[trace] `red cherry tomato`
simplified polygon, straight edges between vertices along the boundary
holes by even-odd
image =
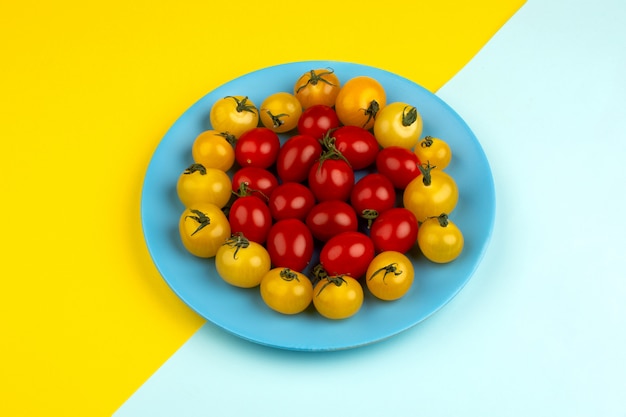
[[[342,126],[332,132],[331,135],[334,140],[334,146],[348,161],[354,170],[358,170],[363,169],[373,164],[379,151],[379,145],[374,135],[369,131],[363,128],[356,126]]]
[[[322,147],[319,141],[311,136],[305,135],[297,135],[288,139],[283,145],[279,151],[276,163],[276,168],[278,176],[283,182],[302,182],[306,180],[310,169],[314,162],[319,159],[322,152]]]
[[[298,122],[298,133],[311,136],[318,140],[323,138],[328,131],[339,127],[340,123],[335,110],[331,107],[324,105],[314,105],[304,110]]]
[[[306,218],[306,223],[315,238],[323,242],[327,241],[332,237],[342,232],[349,231],[357,231],[358,227],[358,220],[357,215],[351,205],[346,202],[337,200],[330,200],[317,203],[311,210]]]
[[[416,154],[411,151],[411,150],[396,146],[390,146],[379,151],[376,157],[376,171],[390,179],[395,188],[404,189],[412,179],[420,175],[419,166],[420,162]]]
[[[231,233],[242,233],[249,241],[253,241],[261,244],[265,243],[270,229],[272,225],[272,220],[270,211],[267,205],[260,199],[254,196],[244,196],[236,199],[231,206],[228,217],[231,228]]]
[[[320,263],[329,275],[348,275],[356,279],[360,278],[365,274],[370,263],[373,259],[375,255],[375,250],[374,245],[370,238],[364,234],[359,232],[343,232],[333,237],[326,242],[322,248],[320,254]]]
[[[370,235],[377,253],[385,251],[394,251],[402,253],[408,252],[417,242],[418,228],[418,222],[414,214],[406,208],[397,207],[388,210],[378,216],[374,221],[370,229]]]
[[[388,178],[381,174],[377,173],[371,173],[362,177],[354,186],[351,193],[350,201],[358,216],[367,220],[369,225],[380,214],[394,207],[396,202],[396,194],[394,186]]]
[[[280,141],[278,135],[270,129],[265,127],[257,127],[243,133],[237,140],[235,146],[235,159],[241,167],[245,167],[250,166],[262,168],[268,168],[275,163],[280,147]]]
[[[255,167],[245,167],[236,171],[233,176],[232,184],[232,188],[235,193],[239,194],[243,184],[246,184],[245,188],[248,190],[245,193],[262,199],[266,204],[273,190],[278,186],[278,181],[275,175],[266,169]]]
[[[304,221],[308,214],[315,204],[315,198],[313,194],[307,187],[302,184],[294,182],[287,182],[276,187],[270,196],[268,205],[273,218],[276,220],[281,220],[289,218],[295,218]]]
[[[312,235],[307,226],[301,221],[297,219],[285,219],[276,222],[271,228],[267,237],[266,246],[273,266],[276,267],[288,268],[300,272],[304,270],[309,263],[312,257],[314,249],[314,243]]]
[[[346,201],[349,199],[351,191],[354,185],[354,172],[348,163],[341,159],[326,159],[315,162],[310,169],[308,177],[308,183],[311,190],[318,201],[339,200]]]

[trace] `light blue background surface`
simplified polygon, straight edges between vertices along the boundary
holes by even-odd
[[[495,180],[497,215],[491,245],[474,277],[452,302],[420,325],[384,342],[354,350],[325,353],[292,352],[263,347],[234,337],[207,323],[121,407],[114,416],[314,416],[327,415],[368,416],[391,415],[456,416],[626,416],[626,263],[625,259],[626,109],[626,3],[621,0],[579,1],[530,1],[513,17],[459,74],[437,93],[469,123],[488,156]]]

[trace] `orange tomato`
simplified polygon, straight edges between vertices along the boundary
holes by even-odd
[[[340,122],[345,125],[359,126],[366,129],[371,129],[374,125],[375,119],[379,110],[386,106],[386,93],[383,86],[374,78],[366,76],[357,76],[347,81],[340,90],[335,101],[335,109]]]
[[[317,104],[325,105],[330,107],[334,106],[336,98],[340,90],[340,82],[332,69],[315,69],[303,74],[296,82],[294,86],[294,95],[300,102],[304,110],[305,109]]]

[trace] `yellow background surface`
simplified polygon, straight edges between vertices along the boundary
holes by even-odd
[[[0,170],[3,198],[0,221],[4,244],[2,251],[0,416],[85,416],[110,415],[205,322],[172,294],[152,264],[142,236],[139,209],[143,176],[155,147],[177,117],[207,92],[235,77],[269,65],[314,59],[348,61],[384,68],[419,83],[434,92],[452,77],[522,4],[522,0],[494,1],[401,2],[384,9],[376,1],[316,2],[191,1],[171,2],[40,2],[26,1],[0,4]]]

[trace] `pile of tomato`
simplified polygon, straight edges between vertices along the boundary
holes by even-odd
[[[195,137],[191,151],[193,162],[178,178],[177,193],[185,208],[179,220],[180,237],[186,249],[195,256],[214,259],[217,273],[226,283],[243,288],[258,287],[262,298],[270,308],[284,314],[298,314],[312,305],[324,318],[343,319],[356,314],[362,306],[365,286],[376,298],[389,301],[403,297],[413,285],[415,273],[413,264],[407,255],[416,245],[427,260],[438,263],[451,262],[459,256],[464,244],[462,232],[448,217],[458,202],[458,188],[453,178],[444,171],[452,159],[450,146],[440,138],[422,137],[422,116],[416,107],[404,102],[387,103],[385,88],[373,77],[355,76],[342,84],[332,69],[315,69],[301,75],[294,83],[293,92],[277,92],[267,97],[258,108],[246,95],[222,97],[213,104],[209,115],[212,128]]]

